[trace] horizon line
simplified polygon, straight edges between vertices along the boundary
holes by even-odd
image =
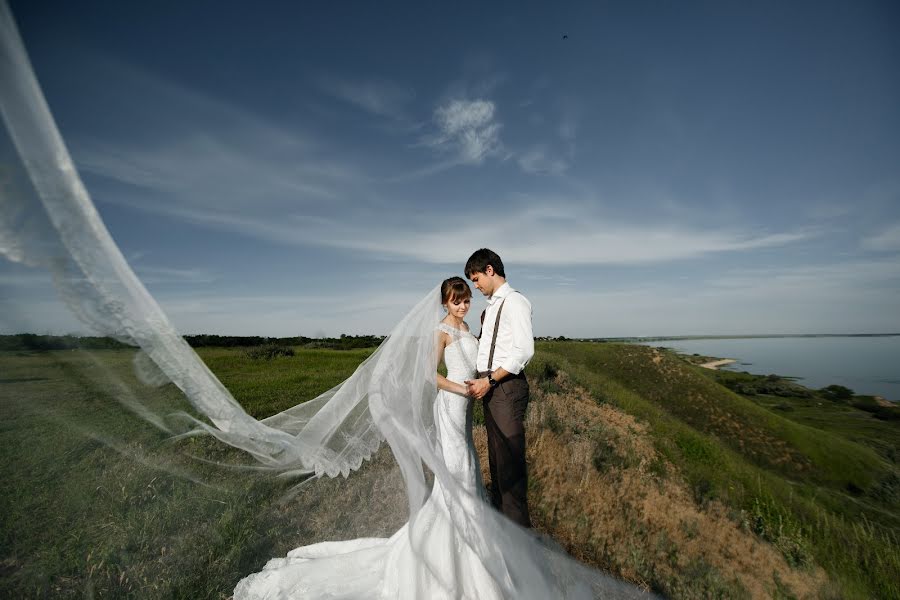
[[[595,336],[573,337],[562,335],[534,335],[535,340],[551,341],[561,338],[578,341],[621,340],[663,341],[672,340],[701,339],[779,338],[804,337],[891,337],[900,336],[900,332],[867,333],[860,332],[856,333],[776,333],[754,334],[704,334],[658,335],[604,336]],[[238,338],[248,338],[255,337],[277,339],[297,338],[318,339],[338,339],[342,337],[371,337],[386,338],[386,334],[367,333],[361,334],[354,334],[344,333],[331,336],[309,336],[300,334],[296,335],[278,336],[255,334],[251,335],[210,333],[191,333],[179,334],[183,337],[211,336]],[[0,333],[0,337],[9,337],[27,335],[55,337],[97,337],[104,338],[113,336],[85,333],[46,333],[18,332],[16,333]]]

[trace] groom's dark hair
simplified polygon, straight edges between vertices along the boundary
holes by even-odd
[[[471,275],[475,273],[485,273],[487,266],[490,265],[495,273],[505,278],[505,273],[503,263],[499,255],[487,248],[483,248],[474,252],[469,258],[465,266],[464,272],[467,278],[471,279]]]

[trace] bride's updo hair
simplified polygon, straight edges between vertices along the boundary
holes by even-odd
[[[465,280],[460,277],[456,276],[444,280],[441,286],[441,303],[445,304],[451,301],[464,300],[472,296],[471,290]]]

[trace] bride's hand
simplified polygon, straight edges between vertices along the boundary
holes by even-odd
[[[468,395],[479,400],[483,399],[491,388],[486,377],[473,380],[467,380],[466,383],[468,390]]]

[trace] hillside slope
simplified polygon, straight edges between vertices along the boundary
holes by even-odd
[[[579,557],[673,597],[899,597],[895,574],[900,571],[896,487],[898,468],[867,446],[829,431],[794,422],[735,393],[672,354],[641,346],[569,342],[539,343],[537,356],[529,368],[534,400],[529,412],[529,457],[533,478],[531,493],[537,521]]]

